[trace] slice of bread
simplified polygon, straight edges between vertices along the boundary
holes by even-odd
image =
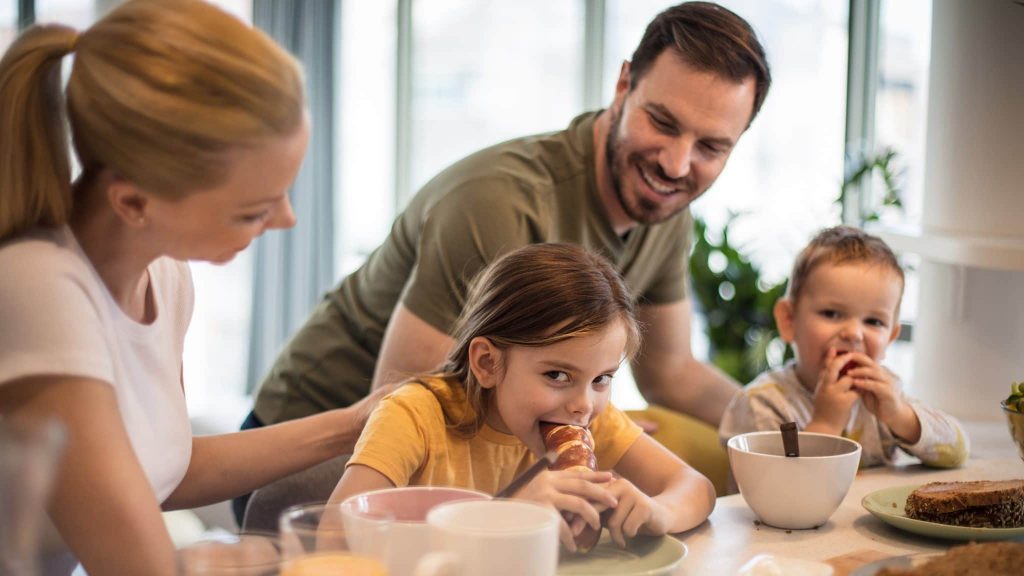
[[[877,572],[875,576],[945,576],[969,574],[975,576],[1008,576],[1021,574],[1021,568],[1024,564],[1024,543],[1016,542],[996,542],[972,543],[966,545],[954,547],[943,555],[911,568],[884,568]]]
[[[959,526],[993,528],[1005,528],[1024,527],[1024,480],[1008,480],[1003,481],[935,482],[923,485],[909,495],[906,501],[905,512],[908,517],[921,520]]]

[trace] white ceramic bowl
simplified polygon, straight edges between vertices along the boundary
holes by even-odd
[[[732,472],[743,498],[762,522],[775,527],[789,529],[810,529],[824,524],[843,500],[857,471],[861,453],[861,445],[849,439],[823,434],[799,432],[800,457],[788,457],[784,455],[781,432],[770,431],[741,434],[729,439],[727,445]]]

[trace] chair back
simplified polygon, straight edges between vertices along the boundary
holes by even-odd
[[[327,501],[341,477],[350,456],[345,455],[334,458],[271,483],[253,492],[246,506],[241,528],[241,532],[278,532],[278,517],[284,509],[294,505]]]

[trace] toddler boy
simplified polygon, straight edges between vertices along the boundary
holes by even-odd
[[[778,430],[782,423],[794,421],[800,430],[844,436],[862,444],[862,467],[890,462],[897,447],[917,457],[927,466],[954,467],[963,463],[969,451],[967,437],[956,419],[903,394],[898,378],[880,364],[890,343],[900,334],[899,311],[905,276],[894,254],[881,239],[849,226],[839,226],[821,231],[797,257],[785,296],[774,306],[774,315],[782,339],[794,347],[795,358],[780,369],[763,372],[732,399],[718,430],[723,443],[736,434],[753,431]]]

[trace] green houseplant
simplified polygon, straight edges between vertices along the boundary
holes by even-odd
[[[783,295],[786,283],[770,285],[762,281],[760,269],[743,253],[742,247],[734,246],[730,239],[730,228],[737,219],[738,214],[731,214],[716,240],[708,232],[705,220],[694,218],[694,245],[690,260],[690,267],[693,291],[699,308],[705,319],[712,363],[744,385],[769,366],[768,350],[772,341],[778,335],[771,312],[775,301]]]
[[[836,202],[841,208],[845,206],[852,190],[856,188],[865,193],[865,183],[877,175],[882,183],[881,198],[875,200],[869,197],[868,202],[862,202],[857,219],[858,223],[862,225],[867,222],[878,221],[882,210],[891,207],[899,210],[903,208],[900,185],[903,175],[903,169],[899,167],[899,155],[893,148],[885,148],[878,154],[849,154],[846,161],[844,179]],[[866,206],[877,206],[874,208],[863,208]]]

